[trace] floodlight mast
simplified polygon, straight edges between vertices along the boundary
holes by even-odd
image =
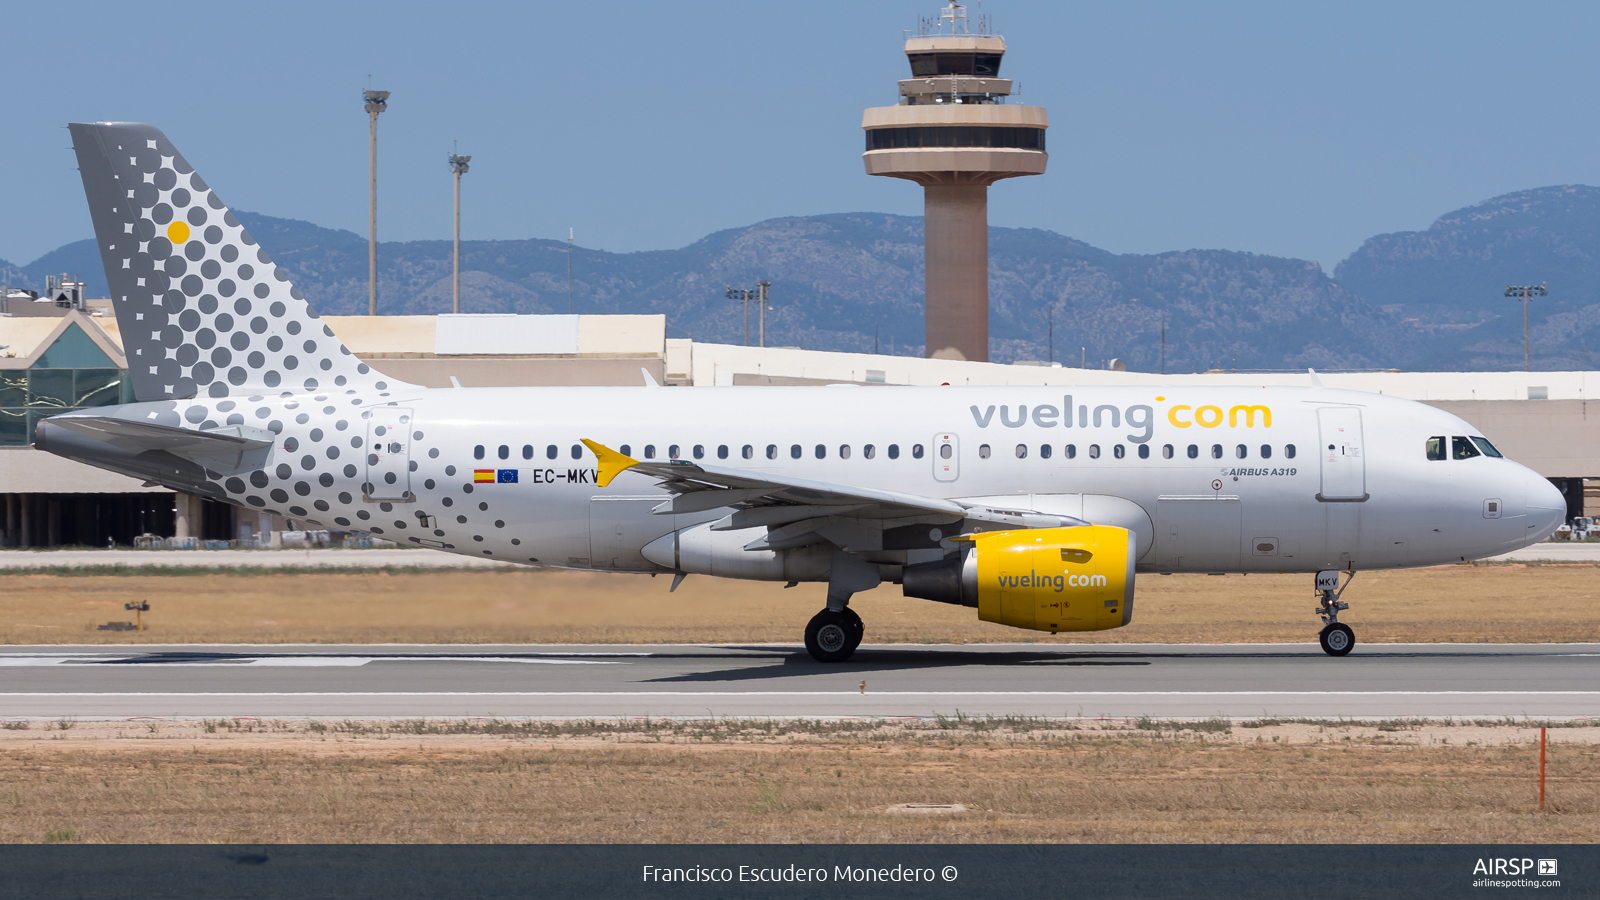
[[[363,92],[365,103],[365,109],[369,116],[369,315],[376,315],[376,122],[379,114],[385,111],[390,92],[368,89]]]
[[[454,228],[453,251],[453,312],[459,315],[460,311],[460,190],[461,176],[469,171],[470,156],[461,156],[453,152],[447,157],[453,171],[454,189]]]
[[[1529,320],[1528,305],[1532,298],[1536,296],[1540,297],[1547,296],[1547,282],[1535,285],[1514,286],[1507,284],[1505,288],[1504,296],[1521,299],[1524,307],[1525,359],[1525,371],[1531,372],[1531,359],[1529,335]]]

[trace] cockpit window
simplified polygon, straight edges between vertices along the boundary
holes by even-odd
[[[1482,455],[1468,438],[1461,436],[1453,436],[1452,441],[1452,458],[1456,460],[1464,460]]]
[[[1426,459],[1433,461],[1441,461],[1446,459],[1446,438],[1442,436],[1435,436],[1427,439],[1426,444]]]
[[[1477,436],[1472,436],[1471,441],[1487,456],[1497,458],[1503,458],[1503,454],[1496,448],[1485,438]]]

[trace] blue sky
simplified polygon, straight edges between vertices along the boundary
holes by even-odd
[[[571,225],[580,245],[620,251],[679,247],[714,231],[773,217],[855,211],[921,214],[920,190],[910,183],[862,174],[860,110],[895,101],[895,80],[906,75],[901,33],[941,5],[933,0],[766,2],[585,2],[187,3],[21,3],[6,13],[9,55],[1,91],[6,139],[0,142],[0,257],[20,264],[91,232],[65,130],[67,120],[144,120],[162,127],[232,206],[366,233],[366,121],[359,96],[368,79],[394,96],[380,123],[380,239],[448,238],[452,139],[475,158],[463,185],[465,238],[563,238]],[[1120,253],[1219,247],[1317,260],[1330,269],[1374,233],[1425,228],[1438,214],[1506,192],[1554,183],[1600,183],[1600,117],[1594,114],[1600,5],[1589,3],[1385,2],[1083,3],[995,0],[982,6],[1009,43],[1004,72],[1051,115],[1049,174],[1001,183],[991,190],[991,224],[1050,229]]]

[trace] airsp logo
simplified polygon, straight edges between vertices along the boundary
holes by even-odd
[[[1535,860],[1527,858],[1479,858],[1473,870],[1473,875],[1523,875],[1535,867]],[[1537,863],[1539,876],[1553,876],[1557,874],[1557,861],[1553,859],[1539,859]]]

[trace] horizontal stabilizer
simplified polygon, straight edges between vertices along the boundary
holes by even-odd
[[[265,467],[277,438],[272,431],[239,425],[201,431],[147,422],[103,416],[64,415],[48,419],[50,423],[131,453],[161,450],[222,474],[234,474]]]

